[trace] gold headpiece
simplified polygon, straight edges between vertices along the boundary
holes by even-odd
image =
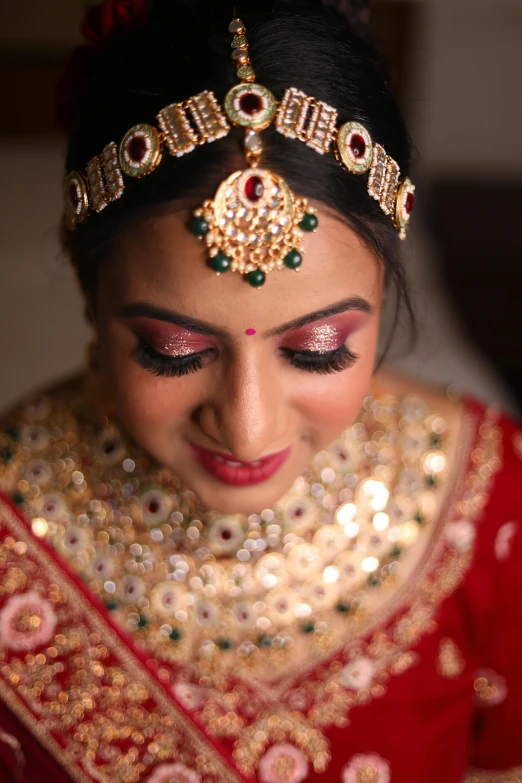
[[[304,232],[316,230],[319,221],[305,199],[294,195],[284,179],[259,165],[263,147],[260,132],[274,121],[276,130],[286,137],[300,140],[320,154],[328,153],[333,143],[336,159],[351,173],[358,175],[369,172],[367,190],[398,229],[400,238],[404,240],[414,203],[414,186],[408,177],[401,179],[398,165],[379,144],[374,144],[366,128],[358,122],[351,121],[337,127],[338,112],[333,107],[294,88],[288,88],[279,104],[271,91],[255,82],[255,74],[249,58],[245,27],[239,19],[234,19],[228,28],[232,36],[232,55],[240,82],[229,90],[221,107],[212,92],[205,91],[185,101],[164,107],[157,116],[159,129],[149,124],[137,124],[127,131],[118,147],[113,141],[88,163],[86,172],[73,171],[65,179],[66,217],[69,229],[84,221],[92,210],[99,212],[124,193],[124,175],[138,179],[151,173],[160,163],[165,145],[172,156],[180,157],[193,151],[196,147],[228,135],[231,124],[245,129],[244,149],[249,168],[235,172],[220,184],[213,200],[206,201],[192,216],[189,229],[207,244],[210,265],[218,275],[230,270],[246,275],[248,282],[255,287],[262,286],[269,271],[286,267],[297,270],[302,262],[302,241]]]

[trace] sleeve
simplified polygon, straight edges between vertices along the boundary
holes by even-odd
[[[481,546],[483,585],[487,584],[487,592],[482,593],[482,603],[486,608],[482,618],[479,645],[480,668],[476,671],[474,680],[475,700],[472,763],[474,771],[468,781],[522,783],[522,427],[505,420],[502,423],[502,466],[487,509]]]

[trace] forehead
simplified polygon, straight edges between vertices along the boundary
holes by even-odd
[[[353,230],[340,220],[325,212],[317,205],[319,224],[317,231],[304,237],[303,263],[298,272],[288,269],[270,272],[263,287],[254,290],[239,273],[228,272],[218,277],[207,265],[206,247],[187,228],[189,212],[185,210],[155,217],[130,225],[117,240],[113,259],[100,270],[100,307],[119,308],[134,301],[146,302],[213,323],[227,329],[252,325],[265,329],[351,296],[359,296],[376,308],[380,303],[383,275],[382,263]]]

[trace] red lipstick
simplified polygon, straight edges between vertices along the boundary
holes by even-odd
[[[284,450],[252,462],[236,459],[229,455],[193,444],[189,444],[193,452],[200,463],[209,473],[219,480],[228,485],[240,487],[252,486],[263,482],[272,477],[282,465],[291,451],[291,446]]]

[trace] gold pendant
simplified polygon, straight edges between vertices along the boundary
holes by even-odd
[[[246,275],[249,283],[258,288],[265,282],[266,274],[275,269],[298,269],[302,260],[302,239],[305,231],[314,230],[317,225],[317,218],[309,210],[306,199],[296,197],[282,178],[272,172],[262,168],[253,167],[242,171],[237,171],[220,184],[213,201],[207,201],[195,212],[190,229],[203,240],[208,248],[209,264],[218,275],[229,270]]]

